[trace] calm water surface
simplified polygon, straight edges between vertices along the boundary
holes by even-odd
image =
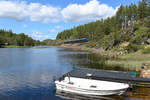
[[[65,73],[71,70],[72,70],[72,66],[85,67],[89,67],[96,66],[93,68],[106,69],[110,69],[110,67],[103,67],[104,63],[103,63],[105,59],[100,58],[88,53],[89,52],[74,51],[66,49],[54,47],[50,47],[52,48],[39,49],[29,48],[0,48],[0,100],[59,100],[74,99],[81,100],[79,99],[85,100],[89,99],[106,100],[150,100],[150,89],[146,88],[136,88],[131,91],[128,91],[126,95],[122,96],[97,97],[87,97],[73,94],[59,93],[61,92],[55,90],[55,85],[53,79],[59,77]],[[118,69],[119,70],[125,70],[127,69],[117,68],[119,67],[112,69],[114,70]]]

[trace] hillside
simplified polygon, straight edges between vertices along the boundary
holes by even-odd
[[[149,44],[150,44],[150,7],[147,2],[143,0],[144,1],[139,2],[138,5],[132,4],[128,6],[121,5],[116,14],[116,15],[110,18],[99,20],[98,20],[95,22],[93,22],[66,30],[63,31],[58,34],[56,39],[59,40],[69,40],[83,38],[87,38],[90,40],[86,45],[87,47],[94,48],[101,48],[107,51],[110,50],[114,49],[119,51],[122,50],[126,50],[129,52],[134,52],[139,50],[142,49]]]

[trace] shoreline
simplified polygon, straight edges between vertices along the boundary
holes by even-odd
[[[108,65],[117,66],[123,67],[134,70],[134,71],[138,71],[143,63],[146,63],[149,67],[150,65],[150,54],[143,54],[142,51],[133,52],[129,53],[126,51],[120,51],[120,52],[108,50],[109,51],[106,51],[102,49],[92,48],[86,47],[86,44],[82,44],[78,43],[80,44],[63,44],[57,47],[69,48],[75,50],[81,50],[90,52],[95,54],[98,55],[105,57],[109,58],[108,59],[107,63]]]
[[[80,50],[87,51],[92,53],[97,54],[101,56],[103,56],[111,58],[118,58],[116,57],[124,55],[129,52],[125,51],[116,52],[118,51],[114,52],[113,52],[110,50],[107,51],[101,48],[94,48],[86,47],[86,43],[82,44],[81,43],[78,43],[74,44],[62,44],[58,47],[69,48],[76,50]]]
[[[87,47],[87,44],[85,43],[83,44],[79,43],[77,44],[64,44],[58,45],[55,47],[69,48],[73,50],[77,50],[86,51],[92,53],[97,55],[95,56],[100,56],[104,57],[108,59],[106,63],[107,64],[110,66],[114,66],[123,67],[135,70],[139,70],[139,69],[143,63],[145,63],[150,66],[150,54],[143,54],[142,51],[132,52],[129,53],[125,51],[122,51],[118,52],[114,50],[107,50],[107,51],[103,49],[99,48],[93,48]],[[47,47],[43,46],[32,47],[22,46],[14,46],[11,45],[7,47],[3,47],[6,48],[32,48],[39,49],[52,47],[50,46]]]

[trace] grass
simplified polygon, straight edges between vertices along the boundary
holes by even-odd
[[[142,51],[143,54],[149,54],[150,52],[150,47],[146,47],[148,48],[144,48]]]
[[[142,51],[138,51],[138,52],[126,54],[121,56],[119,56],[117,60],[108,60],[107,63],[109,65],[118,65],[122,67],[129,68],[131,70],[139,70],[139,69],[143,63],[149,64],[147,65],[150,66],[150,53],[148,54],[143,54]]]
[[[140,70],[138,69],[142,66],[140,65],[144,62],[135,61],[131,61],[127,60],[129,61],[122,61],[124,60],[121,61],[109,60],[106,62],[108,65],[115,66],[116,65],[130,70]]]
[[[86,51],[90,51],[91,49],[92,48],[85,47],[84,50]]]

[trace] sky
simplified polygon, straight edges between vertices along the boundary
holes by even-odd
[[[0,0],[0,29],[11,30],[15,33],[19,34],[20,33],[24,33],[33,38],[34,39],[42,41],[42,40],[49,39],[55,39],[58,33],[66,29],[69,29],[77,26],[80,25],[86,24],[90,22],[102,19],[106,19],[108,17],[114,16],[117,11],[117,10],[121,4],[125,5],[129,5],[132,3],[137,4],[139,0]]]

